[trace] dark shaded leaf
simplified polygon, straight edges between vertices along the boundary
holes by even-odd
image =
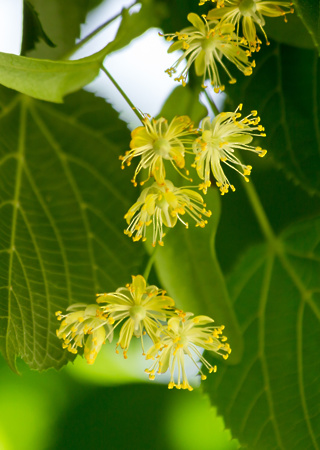
[[[319,49],[320,45],[320,5],[318,0],[294,0],[295,9],[297,13],[301,18],[312,38],[315,46]]]
[[[210,377],[204,385],[205,389],[209,391],[213,402],[218,405],[219,412],[223,414],[227,425],[242,444],[256,450],[318,448],[320,444],[320,355],[319,351],[320,329],[320,221],[318,218],[294,225],[282,234],[280,238],[272,243],[255,247],[249,251],[231,275],[228,284],[234,302],[234,306],[244,338],[245,349],[242,361],[238,366],[225,367],[218,372],[216,377]]]
[[[266,158],[271,158],[290,177],[310,193],[319,195],[320,191],[320,99],[319,78],[320,60],[315,51],[295,48],[290,46],[276,44],[272,42],[270,47],[262,49],[255,57],[257,66],[250,77],[239,76],[237,84],[233,86],[228,86],[228,92],[234,108],[239,102],[244,102],[244,111],[257,110],[261,118],[261,123],[265,126],[267,137],[258,144],[269,150]]]
[[[84,23],[90,2],[87,0],[28,0],[37,12],[39,20],[43,28],[52,41],[56,44],[55,48],[48,47],[47,43],[43,41],[37,43],[35,49],[29,52],[29,56],[37,58],[52,59],[59,59],[72,49],[76,40],[80,35],[80,24]],[[33,32],[29,28],[25,30],[25,35],[29,35]]]
[[[34,49],[36,43],[42,40],[50,47],[54,47],[56,46],[50,39],[45,32],[40,22],[38,14],[31,3],[27,0],[24,0],[23,13],[23,33],[21,49],[21,54],[24,55],[29,51]]]

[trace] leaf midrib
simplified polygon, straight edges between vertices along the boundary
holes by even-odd
[[[270,287],[272,272],[274,264],[274,254],[271,250],[269,253],[266,261],[265,270],[260,296],[259,315],[259,319],[260,325],[258,329],[258,343],[259,353],[264,380],[264,386],[270,411],[271,413],[270,418],[272,422],[275,433],[276,439],[280,448],[284,450],[284,446],[282,441],[280,432],[276,421],[272,394],[267,363],[265,356],[265,312],[267,304],[269,287]],[[256,443],[259,439],[259,433],[256,440]],[[260,435],[263,429],[261,428]]]

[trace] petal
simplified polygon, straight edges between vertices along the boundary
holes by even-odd
[[[130,317],[124,324],[121,329],[120,332],[119,337],[119,341],[118,341],[122,349],[128,349],[134,332],[134,322]]]
[[[139,275],[134,277],[132,277],[132,289],[134,294],[134,298],[137,299],[141,299],[142,296],[146,289],[146,282],[143,276]]]
[[[195,62],[195,71],[198,76],[199,76],[203,75],[206,69],[206,63],[205,59],[206,53],[204,50],[201,50],[198,56],[196,57]]]
[[[134,148],[143,146],[148,144],[151,145],[153,141],[149,134],[145,128],[141,126],[133,130],[131,134],[130,148],[132,149]]]
[[[256,39],[256,30],[255,25],[251,17],[247,16],[249,17],[243,17],[242,27],[244,36],[250,44],[251,44],[255,43]]]
[[[167,51],[169,53],[171,53],[177,50],[181,50],[183,47],[183,40],[178,40],[180,41],[173,42],[172,44]]]
[[[169,346],[163,349],[160,355],[160,360],[158,361],[162,363],[161,364],[159,367],[159,369],[160,373],[164,373],[168,370],[170,363],[171,356],[172,350],[172,345],[169,345]]]
[[[165,178],[166,174],[165,169],[163,162],[163,160],[161,156],[159,156],[153,159],[152,166],[151,172],[155,179],[157,183],[161,185],[162,184],[165,182]]]
[[[226,141],[229,143],[235,143],[248,144],[252,142],[253,138],[251,135],[247,134],[233,134],[231,135],[226,137]]]
[[[172,318],[168,320],[168,327],[169,331],[170,329],[176,334],[178,334],[179,329],[181,321],[180,317],[172,317]]]
[[[196,28],[202,33],[205,34],[206,32],[204,23],[198,15],[194,13],[189,13],[187,17],[188,21]]]
[[[191,320],[197,325],[203,325],[207,323],[211,323],[215,321],[214,320],[208,316],[202,315],[198,315],[200,316],[196,316],[192,319]]]
[[[209,11],[206,17],[207,20],[209,21],[214,20],[218,20],[225,16],[234,10],[234,7],[223,7],[221,8],[215,8]]]
[[[106,339],[106,332],[103,326],[98,328],[89,335],[85,345],[84,351],[84,355],[86,359],[88,364],[93,364],[95,360],[97,355]]]

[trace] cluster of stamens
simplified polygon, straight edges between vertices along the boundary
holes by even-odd
[[[97,304],[90,305],[76,304],[69,307],[65,315],[59,310],[56,315],[61,324],[56,335],[63,340],[62,347],[75,355],[79,349],[84,348],[84,355],[89,365],[93,364],[103,344],[107,341],[112,342],[115,329],[121,324],[118,341],[116,345],[117,354],[119,345],[122,349],[124,358],[127,359],[127,352],[133,337],[141,339],[142,351],[147,360],[151,359],[155,360],[150,369],[146,369],[150,379],[154,379],[156,372],[160,374],[170,370],[171,376],[169,385],[170,389],[174,387],[192,390],[187,378],[185,367],[185,356],[189,357],[197,367],[203,381],[206,377],[200,367],[201,363],[211,373],[217,370],[216,366],[212,366],[202,355],[200,348],[210,351],[227,359],[232,350],[223,334],[224,326],[212,326],[213,319],[206,316],[199,316],[193,317],[193,313],[185,313],[175,307],[174,300],[167,295],[165,291],[153,286],[147,286],[145,279],[140,275],[132,277],[132,282],[114,292],[97,294]],[[145,351],[145,335],[149,336],[152,344],[149,350]],[[176,365],[178,369],[178,376],[177,383],[174,381]]]

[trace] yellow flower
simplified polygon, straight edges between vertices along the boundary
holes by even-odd
[[[147,118],[144,119],[144,126],[140,126],[133,130],[131,134],[132,138],[130,145],[131,150],[126,152],[125,156],[121,156],[122,164],[123,169],[125,163],[129,166],[134,157],[141,156],[141,159],[137,167],[132,181],[136,185],[136,177],[142,168],[148,169],[148,180],[152,175],[159,184],[163,184],[166,174],[164,164],[164,160],[169,160],[178,172],[185,167],[185,151],[191,146],[192,140],[189,136],[194,133],[193,124],[188,116],[177,116],[170,123],[164,118],[154,119],[150,120]]]
[[[257,24],[264,35],[267,45],[269,45],[268,39],[264,29],[265,21],[263,16],[275,17],[284,16],[286,22],[286,14],[293,13],[292,2],[284,1],[245,0],[225,0],[222,2],[218,3],[217,7],[209,12],[207,16],[207,20],[214,20],[221,19],[221,23],[233,23],[237,30],[237,34],[239,35],[239,26],[241,21],[243,35],[249,45],[251,51],[259,51],[261,42],[256,33],[256,28],[255,24]]]
[[[119,335],[117,346],[120,345],[123,350],[124,357],[127,358],[127,352],[133,335],[141,339],[142,348],[144,353],[143,336],[146,332],[155,343],[158,339],[157,332],[162,320],[164,323],[171,314],[174,303],[173,299],[165,295],[165,291],[160,289],[153,285],[147,287],[145,279],[140,275],[136,276],[132,276],[132,283],[124,287],[118,288],[115,292],[103,294],[97,294],[97,301],[99,304],[104,303],[108,304],[101,307],[104,312],[114,324],[114,329],[123,322]]]
[[[252,111],[249,115],[240,120],[241,114],[242,105],[239,105],[235,112],[223,112],[217,115],[212,122],[208,116],[202,121],[201,132],[201,136],[194,141],[193,149],[196,156],[194,166],[200,178],[205,181],[199,187],[205,192],[211,184],[210,177],[211,171],[222,194],[227,193],[230,187],[233,192],[236,189],[230,183],[223,170],[221,163],[222,162],[244,176],[245,180],[249,181],[248,177],[251,172],[252,166],[242,164],[235,154],[235,150],[247,150],[256,153],[262,158],[267,152],[260,147],[249,145],[252,141],[254,136],[265,136],[264,129],[259,123],[260,119],[257,115],[257,111]]]
[[[202,355],[198,347],[222,355],[226,360],[231,352],[230,344],[226,343],[227,338],[221,335],[225,326],[212,326],[214,320],[207,316],[197,316],[192,318],[193,314],[178,311],[178,316],[170,318],[166,327],[162,327],[160,331],[160,340],[147,352],[146,359],[156,359],[152,366],[146,371],[152,381],[155,377],[156,373],[163,374],[169,369],[171,376],[168,388],[172,389],[173,387],[192,390],[187,378],[185,367],[185,354],[191,359],[198,369],[201,375],[201,379],[205,381],[206,377],[198,366],[197,359],[208,369],[209,373],[216,372],[217,367],[210,364]],[[175,368],[177,373],[177,383],[174,381],[175,375]]]
[[[248,60],[247,47],[244,43],[239,43],[238,39],[234,32],[234,25],[230,23],[225,23],[221,24],[216,21],[209,21],[203,20],[196,14],[190,13],[187,18],[193,26],[171,35],[166,35],[168,40],[178,39],[170,47],[168,52],[172,52],[176,50],[184,50],[183,55],[176,61],[172,67],[165,71],[170,75],[176,73],[176,69],[183,60],[187,60],[186,66],[175,80],[180,81],[185,85],[190,67],[194,62],[196,75],[203,77],[202,85],[205,87],[205,81],[208,77],[211,83],[214,87],[214,91],[224,90],[224,86],[221,83],[217,64],[218,62],[229,76],[229,83],[233,84],[237,81],[229,72],[222,60],[223,56],[230,61],[241,71],[246,75],[251,75],[255,63]]]
[[[68,313],[63,315],[61,311],[56,312],[57,319],[62,321],[59,330],[56,332],[59,339],[63,339],[63,348],[67,348],[70,352],[75,354],[78,352],[77,347],[84,347],[84,355],[89,365],[93,364],[97,355],[101,349],[102,345],[108,339],[111,343],[113,336],[113,329],[108,318],[104,315],[103,311],[98,305],[94,304],[89,305],[83,304],[74,304],[67,308]]]
[[[164,180],[164,184],[161,186],[154,182],[150,187],[144,189],[141,194],[136,203],[132,206],[124,217],[129,225],[125,232],[130,237],[135,241],[141,240],[146,241],[146,230],[149,225],[153,224],[153,247],[158,240],[159,245],[163,245],[164,227],[173,228],[179,219],[187,228],[188,224],[181,217],[187,213],[195,222],[197,226],[204,227],[207,222],[202,216],[210,217],[211,213],[205,209],[206,206],[201,195],[189,188],[177,188],[168,180]]]

